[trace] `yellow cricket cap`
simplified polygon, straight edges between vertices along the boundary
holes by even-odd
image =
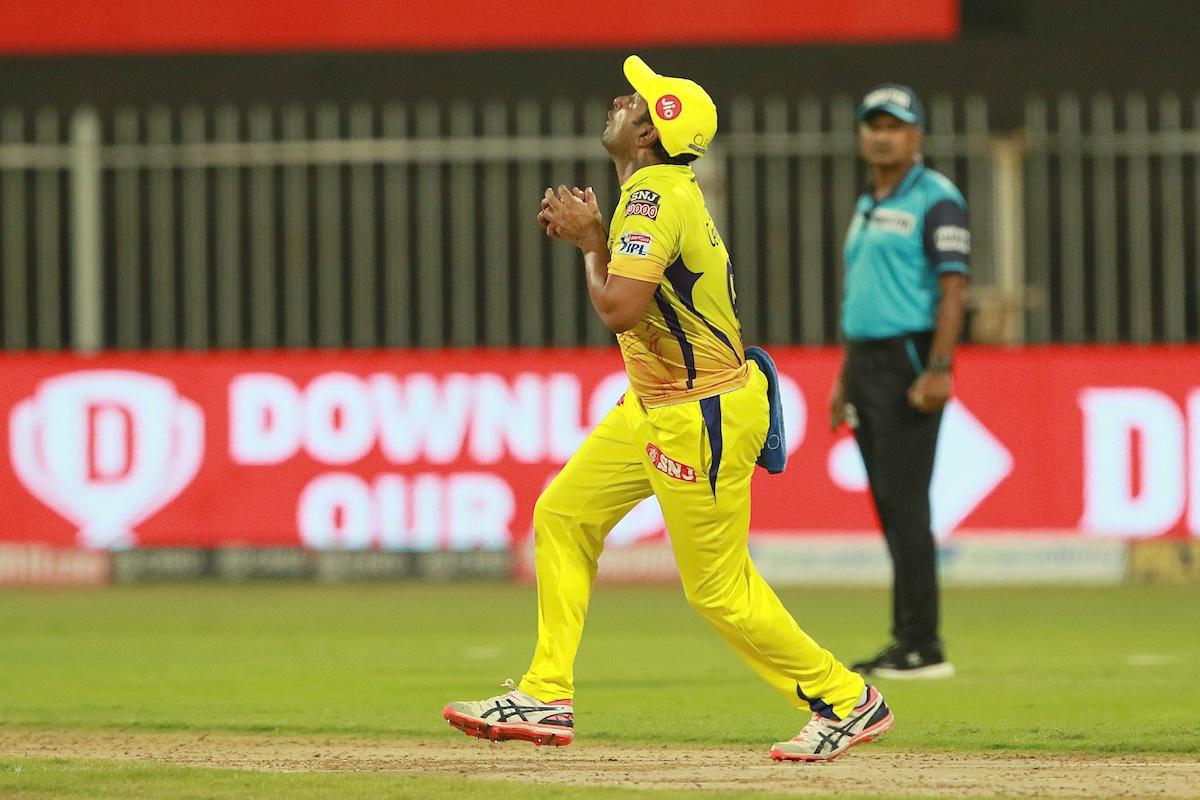
[[[660,140],[668,154],[675,156],[685,153],[704,156],[716,132],[718,123],[716,107],[708,93],[692,80],[656,74],[638,55],[631,55],[624,61],[624,74],[632,86],[646,101],[649,107],[652,122],[659,132]]]

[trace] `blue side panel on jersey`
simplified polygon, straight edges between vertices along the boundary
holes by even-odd
[[[734,347],[727,334],[709,321],[696,308],[693,295],[695,285],[701,275],[688,269],[681,257],[666,269],[664,274],[686,309],[696,317],[722,342],[728,347],[741,363],[741,356]]]
[[[683,329],[677,314],[663,294],[660,288],[655,293],[654,298],[667,325],[679,344],[686,369],[688,373],[687,384],[688,389],[693,388],[696,371],[694,350]]]

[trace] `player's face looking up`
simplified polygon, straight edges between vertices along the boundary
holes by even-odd
[[[879,167],[895,167],[910,164],[918,157],[924,133],[915,125],[907,123],[888,113],[880,111],[869,115],[858,125],[858,133],[860,152],[863,158],[869,165]]]
[[[651,145],[650,138],[658,136],[650,119],[649,108],[645,100],[637,93],[614,98],[601,139],[602,143],[611,154],[619,154],[630,155],[640,147]]]

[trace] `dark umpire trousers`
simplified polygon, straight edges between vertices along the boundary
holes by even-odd
[[[870,488],[894,567],[892,636],[905,647],[921,649],[939,644],[939,594],[935,545],[932,533],[929,493],[941,412],[927,414],[911,408],[906,394],[928,357],[933,333],[921,332],[895,338],[848,342],[844,376],[845,400],[856,408],[858,420],[854,432],[866,466]]]

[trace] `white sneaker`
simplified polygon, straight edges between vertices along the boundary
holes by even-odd
[[[789,741],[777,743],[769,750],[773,760],[815,761],[833,761],[851,747],[877,739],[890,729],[894,723],[894,717],[878,690],[871,686],[867,686],[867,700],[855,708],[845,720],[833,719],[815,713],[809,722],[796,737]]]
[[[443,717],[452,726],[467,735],[492,741],[519,740],[529,741],[539,745],[567,746],[573,741],[573,706],[571,700],[561,700],[545,703],[517,690],[514,682],[509,680],[501,685],[510,690],[505,694],[479,701],[454,701],[443,707]]]

